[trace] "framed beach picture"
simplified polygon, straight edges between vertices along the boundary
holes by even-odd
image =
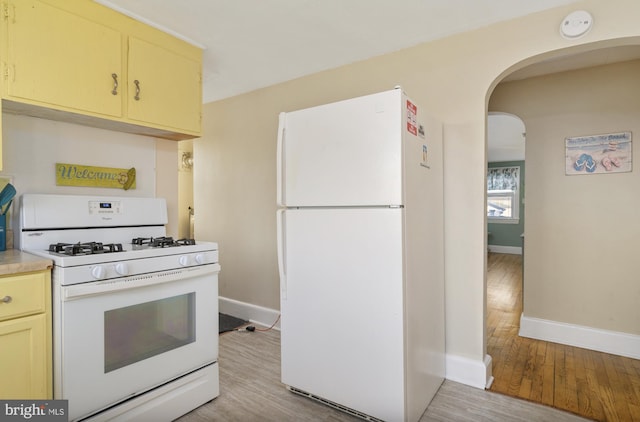
[[[565,138],[565,175],[583,175],[628,172],[632,172],[632,136],[631,132],[621,132],[606,134]]]

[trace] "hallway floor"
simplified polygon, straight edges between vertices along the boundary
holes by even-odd
[[[633,359],[549,342],[531,339],[518,336],[520,318],[522,311],[522,256],[516,255],[490,253],[487,266],[487,353],[492,356],[494,382],[490,390],[568,411],[598,421],[640,421],[640,360]]]

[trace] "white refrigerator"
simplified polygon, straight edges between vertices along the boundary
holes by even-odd
[[[392,90],[311,108],[280,114],[277,153],[278,251],[281,297],[281,380],[290,390],[360,416],[387,421],[418,421],[444,379],[444,298],[442,124],[422,112],[398,87]]]

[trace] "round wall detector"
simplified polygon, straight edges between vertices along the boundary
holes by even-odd
[[[564,18],[560,26],[560,32],[563,37],[570,39],[576,39],[586,34],[591,28],[593,24],[593,19],[590,13],[586,11],[574,11]]]

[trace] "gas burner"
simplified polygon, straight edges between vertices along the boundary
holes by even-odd
[[[134,245],[140,246],[150,244],[153,239],[154,238],[143,238],[139,237],[137,238],[133,238],[131,242]]]
[[[183,238],[184,239],[179,239],[175,241],[176,245],[180,246],[183,245],[194,245],[196,244],[195,239],[191,239]]]
[[[181,239],[175,240],[171,237],[158,237],[156,238],[134,238],[131,243],[137,246],[148,246],[154,248],[159,248],[179,246],[190,245],[195,245],[196,243],[194,239]]]
[[[48,251],[71,256],[106,253],[123,252],[124,250],[121,244],[118,243],[104,244],[100,242],[89,242],[81,243],[79,242],[74,244],[64,243],[50,244]]]
[[[174,238],[170,237],[160,237],[158,238],[153,238],[150,244],[151,247],[162,247],[175,246]]]

